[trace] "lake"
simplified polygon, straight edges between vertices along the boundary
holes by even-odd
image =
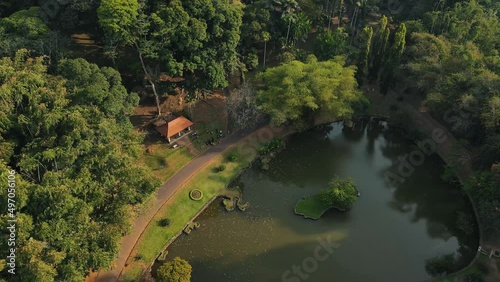
[[[457,227],[458,213],[473,218],[473,212],[468,200],[456,186],[445,183],[441,179],[445,163],[435,154],[425,157],[423,164],[415,167],[415,171],[402,182],[388,183],[386,176],[390,173],[397,173],[398,158],[418,149],[413,143],[403,139],[388,129],[385,123],[364,125],[351,129],[344,129],[341,123],[334,123],[288,137],[286,148],[271,161],[269,171],[263,171],[256,165],[246,170],[234,184],[244,188],[244,202],[250,202],[251,206],[244,212],[238,211],[226,212],[218,200],[211,204],[197,219],[201,226],[189,235],[181,235],[168,249],[168,259],[178,256],[189,261],[193,268],[192,281],[216,282],[235,281],[255,282],[276,281],[294,282],[303,281],[347,281],[351,282],[382,281],[423,281],[431,278],[425,267],[427,260],[440,255],[455,253],[460,264],[465,266],[475,255],[478,245],[477,226],[472,234],[467,235]],[[334,210],[327,211],[320,220],[314,221],[294,214],[293,210],[296,202],[303,197],[316,194],[336,175],[342,177],[352,177],[361,194],[351,211],[345,212]]]

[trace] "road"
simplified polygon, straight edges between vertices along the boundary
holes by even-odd
[[[148,211],[136,218],[132,225],[132,232],[128,235],[122,238],[120,244],[120,251],[114,263],[114,267],[110,270],[93,273],[87,277],[85,281],[105,282],[118,281],[121,274],[129,257],[144,231],[159,210],[176,192],[180,187],[201,169],[206,166],[217,156],[230,147],[251,136],[256,135],[261,131],[266,130],[267,127],[262,127],[256,130],[252,129],[241,130],[229,135],[223,139],[217,144],[207,150],[202,154],[188,163],[159,188],[153,205]]]

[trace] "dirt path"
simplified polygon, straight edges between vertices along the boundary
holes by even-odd
[[[269,132],[270,128],[266,126],[255,130],[247,129],[236,132],[224,138],[221,142],[210,148],[198,157],[194,159],[180,170],[158,189],[156,197],[148,211],[136,218],[132,225],[132,232],[128,235],[122,238],[120,245],[120,250],[112,269],[108,271],[101,271],[97,273],[93,273],[86,278],[86,282],[94,281],[99,282],[118,281],[121,274],[136,244],[139,240],[142,234],[150,222],[159,210],[175,193],[180,187],[200,170],[207,165],[217,156],[230,147],[244,141],[253,136],[257,136],[263,132]]]

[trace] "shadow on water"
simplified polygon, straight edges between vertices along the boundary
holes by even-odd
[[[329,127],[322,127],[290,137],[286,149],[271,162],[269,171],[263,171],[253,166],[240,176],[236,184],[244,189],[244,200],[252,204],[246,212],[225,212],[219,200],[215,202],[197,219],[203,225],[188,236],[182,236],[169,247],[169,258],[180,256],[190,261],[194,269],[192,281],[281,281],[281,275],[295,264],[301,264],[304,259],[311,256],[318,245],[317,239],[332,236],[341,245],[328,259],[318,264],[318,268],[307,281],[423,281],[430,277],[426,272],[426,260],[444,254],[455,253],[461,265],[465,265],[474,255],[477,248],[477,225],[472,233],[467,235],[457,225],[458,213],[473,214],[470,204],[457,187],[444,183],[440,178],[443,168],[443,161],[434,155],[430,156],[402,183],[390,186],[385,179],[386,172],[397,169],[398,157],[412,151],[413,144],[398,137],[386,134],[384,126],[369,124],[343,130],[341,125],[337,123]],[[353,178],[361,194],[353,209],[346,213],[330,210],[318,221],[308,220],[293,213],[295,202],[305,196],[318,193],[334,175]],[[304,281],[291,279],[282,281]]]

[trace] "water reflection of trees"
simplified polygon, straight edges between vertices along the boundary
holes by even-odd
[[[342,161],[349,157],[351,153],[351,149],[348,143],[336,140],[335,136],[331,136],[334,127],[342,127],[340,123],[335,124],[320,126],[297,135],[293,135],[287,143],[286,149],[277,156],[269,165],[270,169],[267,174],[272,181],[297,185],[302,187],[311,182],[322,181],[326,182],[342,165]]]
[[[433,238],[439,238],[446,241],[456,236],[461,246],[457,252],[459,256],[456,262],[461,265],[466,264],[472,258],[477,246],[477,226],[474,230],[475,234],[467,235],[457,227],[458,211],[464,211],[470,214],[473,212],[468,201],[460,191],[459,188],[445,183],[440,179],[444,163],[437,155],[425,156],[424,164],[417,166],[413,166],[414,172],[408,177],[403,177],[404,181],[391,185],[394,189],[393,198],[389,203],[390,207],[402,213],[408,214],[411,222],[425,221],[428,235]],[[381,149],[382,154],[393,162],[392,164],[381,172],[385,176],[388,172],[400,175],[399,172],[400,158],[418,148],[414,145],[397,136],[395,132],[385,132],[384,136],[386,140]]]
[[[288,183],[301,186],[319,181],[326,181],[352,157],[352,142],[361,142],[365,135],[367,154],[372,154],[379,149],[384,157],[392,161],[391,165],[381,171],[381,178],[388,171],[398,173],[399,157],[409,153],[417,147],[403,138],[394,130],[386,130],[384,125],[379,123],[358,123],[353,128],[342,128],[342,138],[335,138],[332,134],[332,130],[339,130],[338,125],[321,127],[293,137],[289,143],[286,151],[282,153],[275,159],[270,172],[266,173],[273,182]],[[473,214],[468,201],[457,188],[442,182],[440,178],[444,162],[435,155],[427,156],[423,164],[415,168],[415,172],[402,183],[395,185],[393,195],[388,205],[395,210],[408,215],[410,222],[424,221],[426,225],[426,230],[429,236],[447,241],[456,236],[461,246],[457,252],[465,263],[469,261],[477,247],[477,226],[473,235],[466,236],[464,232],[457,227],[457,211],[461,210]],[[381,143],[377,141],[381,136],[385,137]],[[380,144],[380,148],[374,148],[376,144]]]

